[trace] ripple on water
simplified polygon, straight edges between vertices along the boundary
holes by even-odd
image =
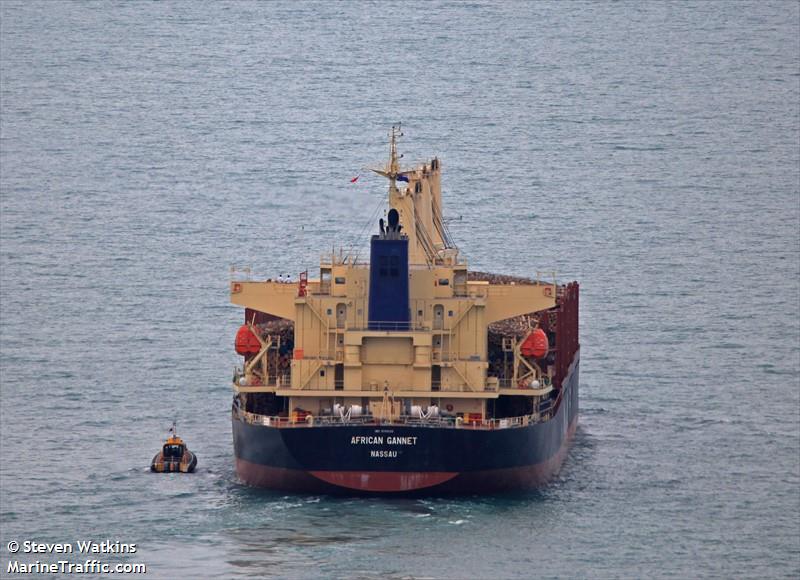
[[[800,393],[800,246],[797,3],[774,2],[665,4],[430,4],[405,9],[401,20],[413,39],[394,42],[399,30],[382,5],[213,4],[189,16],[167,4],[92,6],[1,1],[0,284],[0,535],[54,542],[80,537],[138,542],[150,577],[407,578],[570,577],[799,577]],[[263,279],[312,267],[318,251],[343,243],[368,256],[369,214],[385,191],[385,183],[366,175],[352,185],[350,169],[385,158],[384,128],[399,118],[406,123],[406,160],[434,152],[444,160],[443,196],[449,229],[472,268],[528,275],[556,268],[560,280],[581,280],[581,420],[570,455],[551,486],[531,493],[459,498],[345,498],[264,492],[240,484],[233,466],[228,377],[237,360],[230,344],[242,312],[226,303],[228,267],[251,265]],[[149,463],[174,416],[201,464],[192,475],[151,475]],[[375,83],[375,54],[399,82]]]

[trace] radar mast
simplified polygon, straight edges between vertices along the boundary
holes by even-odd
[[[390,159],[386,166],[382,168],[371,168],[372,171],[389,179],[390,183],[390,194],[397,191],[396,181],[399,175],[401,175],[399,160],[402,156],[397,154],[397,139],[403,136],[401,122],[391,127],[389,134],[390,140]]]

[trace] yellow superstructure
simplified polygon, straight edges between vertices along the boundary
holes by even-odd
[[[300,409],[316,417],[338,404],[348,407],[356,405],[393,414],[392,401],[404,400],[413,405],[428,406],[434,404],[453,413],[485,414],[487,401],[503,395],[535,396],[546,392],[547,370],[534,369],[534,390],[488,375],[487,330],[490,323],[555,306],[556,282],[533,281],[527,284],[499,284],[468,280],[467,265],[448,236],[442,213],[440,161],[435,158],[412,169],[400,170],[395,143],[400,131],[393,128],[389,164],[373,171],[389,179],[388,206],[398,212],[402,235],[408,239],[410,322],[400,330],[376,330],[369,319],[370,265],[335,253],[321,260],[318,277],[294,283],[267,281],[235,280],[231,282],[231,303],[294,322],[294,342],[290,377],[278,374],[272,379],[257,380],[247,371],[235,375],[233,387],[239,393],[269,393],[289,398],[288,410]],[[268,343],[254,358],[267,357]]]

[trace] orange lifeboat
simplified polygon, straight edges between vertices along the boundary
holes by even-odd
[[[242,325],[239,329],[236,336],[235,345],[236,352],[241,355],[256,354],[261,350],[261,343],[248,325]]]
[[[536,359],[543,358],[547,353],[549,349],[549,343],[547,335],[541,328],[536,328],[527,338],[522,345],[520,351],[523,356]]]

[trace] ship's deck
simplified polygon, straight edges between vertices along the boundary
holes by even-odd
[[[466,420],[460,417],[440,416],[425,418],[409,415],[402,415],[391,420],[378,418],[371,415],[364,415],[356,417],[322,416],[309,415],[304,419],[288,416],[263,415],[242,410],[234,401],[232,408],[233,418],[249,424],[280,428],[311,428],[323,426],[330,427],[367,426],[387,426],[400,425],[408,427],[431,428],[473,429],[490,430],[525,427],[532,424],[545,422],[551,419],[557,412],[562,396],[560,395],[547,410],[543,412],[513,417],[476,419]]]

